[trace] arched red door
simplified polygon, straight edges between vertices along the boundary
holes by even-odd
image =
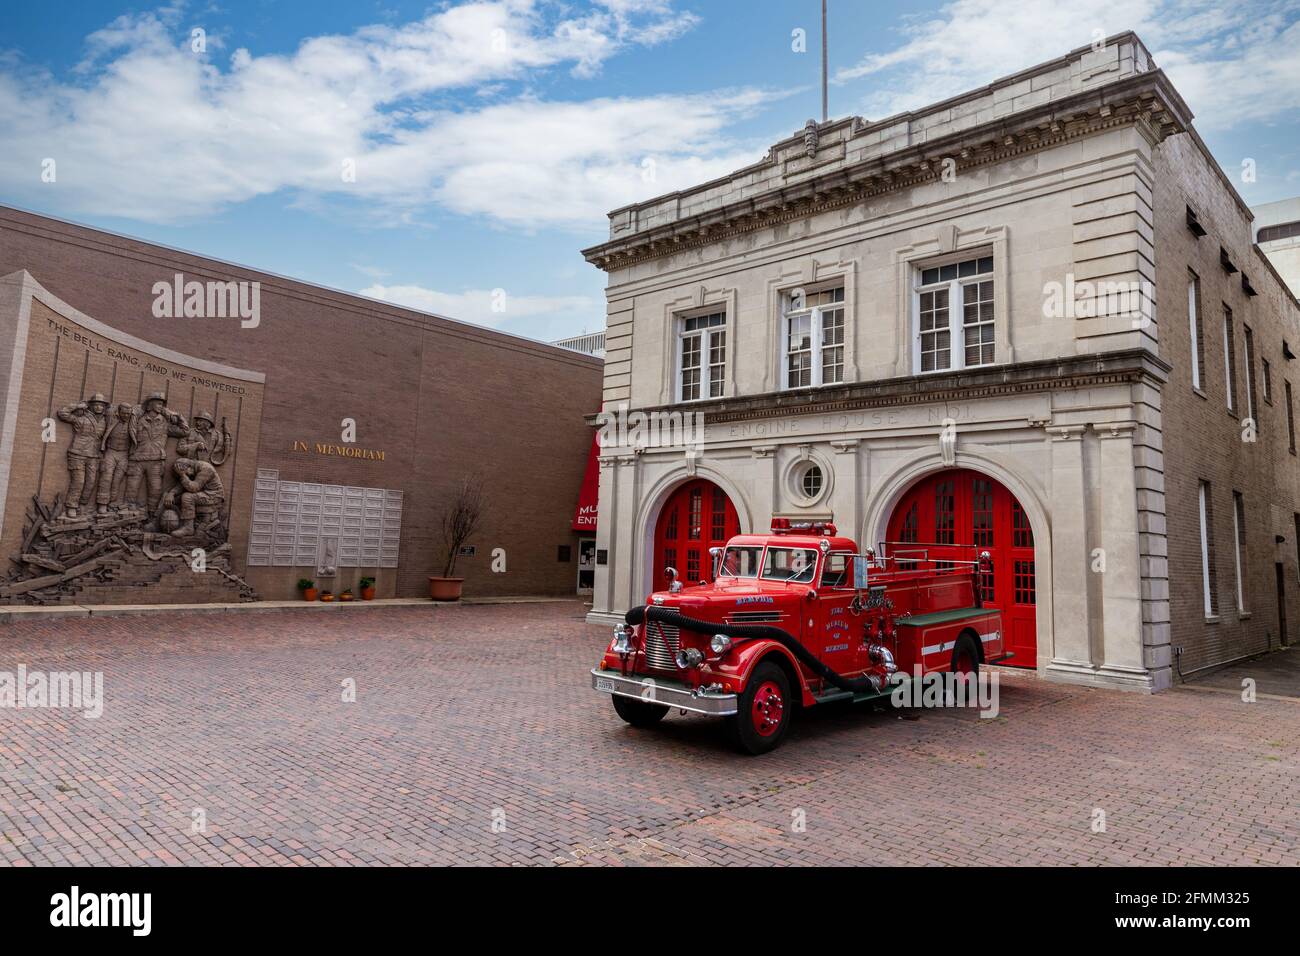
[[[1002,610],[1006,646],[1015,656],[1006,663],[1023,667],[1036,667],[1036,572],[1033,535],[1026,513],[1016,498],[998,481],[969,469],[950,469],[925,478],[909,489],[895,509],[888,526],[889,541],[929,544],[931,558],[971,560],[975,552],[969,546],[991,552],[992,570],[980,579],[983,603]]]
[[[674,567],[685,586],[704,580],[711,580],[710,547],[725,545],[729,538],[739,533],[739,524],[736,509],[724,491],[707,479],[695,479],[678,488],[665,504],[657,522],[654,543],[653,589],[664,590],[668,583],[663,571],[667,567]]]

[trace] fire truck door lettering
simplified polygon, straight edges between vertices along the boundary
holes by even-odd
[[[829,653],[847,650],[849,646],[848,644],[838,644],[825,647],[824,652]]]

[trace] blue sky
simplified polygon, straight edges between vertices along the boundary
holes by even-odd
[[[610,208],[706,180],[761,157],[766,147],[820,113],[818,0],[592,0],[501,0],[473,3],[225,1],[128,5],[64,0],[55,16],[34,3],[10,7],[0,39],[0,202],[545,340],[603,327],[603,277],[577,251],[602,240]],[[1064,0],[901,3],[831,1],[831,114],[879,118],[933,102],[1125,29],[1136,29],[1187,101],[1214,155],[1252,205],[1300,194],[1300,0]],[[42,181],[43,161],[53,158],[55,181]],[[807,53],[795,52],[798,29],[806,31]],[[1242,178],[1244,161],[1254,160],[1255,181]]]

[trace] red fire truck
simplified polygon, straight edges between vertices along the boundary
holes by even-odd
[[[942,670],[975,675],[981,664],[1007,660],[1000,611],[982,604],[979,576],[989,570],[987,551],[969,560],[931,560],[926,545],[892,542],[862,553],[829,522],[800,522],[774,518],[770,534],[738,535],[713,552],[713,579],[685,588],[673,568],[666,569],[669,590],[650,594],[646,605],[630,609],[591,676],[593,689],[612,695],[613,708],[624,721],[640,729],[656,724],[672,709],[724,718],[729,738],[742,751],[755,755],[778,746],[797,707],[844,700],[863,701],[888,697],[897,681]]]

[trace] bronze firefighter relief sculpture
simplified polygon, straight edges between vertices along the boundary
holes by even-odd
[[[221,473],[235,445],[223,418],[219,427],[212,411],[200,410],[190,419],[168,406],[166,394],[152,391],[140,404],[120,403],[113,407],[102,392],[58,409],[55,417],[68,428],[58,430],[57,439],[64,444],[67,475],[66,489],[47,501],[34,494],[27,512],[20,552],[11,557],[8,576],[0,581],[0,603],[36,604],[240,601],[257,600],[253,589],[230,570],[228,487],[232,478]]]

